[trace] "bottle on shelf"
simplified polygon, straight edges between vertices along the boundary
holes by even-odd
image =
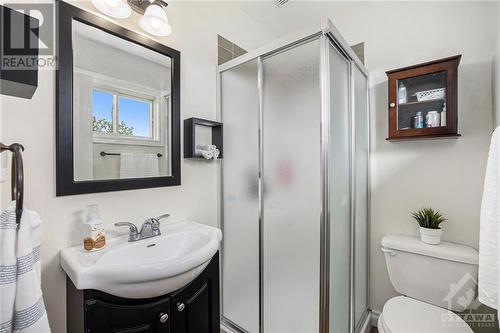
[[[426,116],[426,127],[429,128],[439,127],[440,125],[441,119],[439,113],[436,111],[429,111]]]
[[[440,116],[440,125],[441,127],[445,127],[446,125],[446,102],[443,103],[443,108],[441,113]]]
[[[407,103],[407,90],[403,83],[401,83],[399,84],[398,95],[398,102],[399,104],[403,104]]]
[[[414,128],[424,128],[424,119],[423,115],[421,111],[419,111],[414,118]]]

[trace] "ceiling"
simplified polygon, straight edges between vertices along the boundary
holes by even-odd
[[[291,0],[281,7],[277,6],[274,1],[238,1],[234,3],[243,11],[277,36],[282,36],[309,26],[320,26],[323,19],[328,18],[332,19],[335,25],[335,17],[324,13],[334,13],[338,17],[344,17],[349,15],[357,4],[356,1],[345,2],[327,1],[299,1]],[[351,43],[362,42],[360,41],[353,41],[349,40],[350,35],[345,35],[345,32],[341,31],[346,39]]]

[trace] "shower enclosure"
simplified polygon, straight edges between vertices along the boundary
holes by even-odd
[[[300,332],[343,333],[360,331],[369,317],[368,304],[368,153],[368,91],[367,72],[331,22],[327,20],[322,28],[253,52],[219,66],[219,102],[220,118],[224,124],[224,157],[220,189],[221,214],[220,219],[224,237],[222,253],[222,323],[235,332],[286,333]]]

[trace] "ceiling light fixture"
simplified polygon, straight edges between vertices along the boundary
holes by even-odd
[[[165,9],[169,5],[162,0],[91,0],[94,6],[101,12],[109,16],[116,18],[128,18],[133,10],[143,16],[140,18],[139,23],[142,29],[148,33],[157,36],[167,36],[171,34],[172,29],[169,23]]]
[[[130,17],[131,13],[131,9],[125,0],[91,0],[92,4],[101,12],[109,16],[116,18],[126,18]]]
[[[172,30],[171,26],[169,25],[167,16],[164,8],[168,5],[164,2],[160,1],[153,1],[147,8],[144,13],[143,17],[141,17],[139,23],[142,29],[147,32],[153,35],[158,36],[167,36],[171,34]]]

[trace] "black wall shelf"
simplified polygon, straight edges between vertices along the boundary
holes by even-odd
[[[211,128],[211,144],[216,146],[220,153],[218,159],[223,159],[223,124],[219,122],[198,118],[189,118],[184,120],[184,158],[195,158],[204,159],[204,157],[196,153],[196,145],[195,130],[196,126],[205,126]],[[205,142],[202,144],[210,144]],[[199,145],[202,142],[198,142]]]

